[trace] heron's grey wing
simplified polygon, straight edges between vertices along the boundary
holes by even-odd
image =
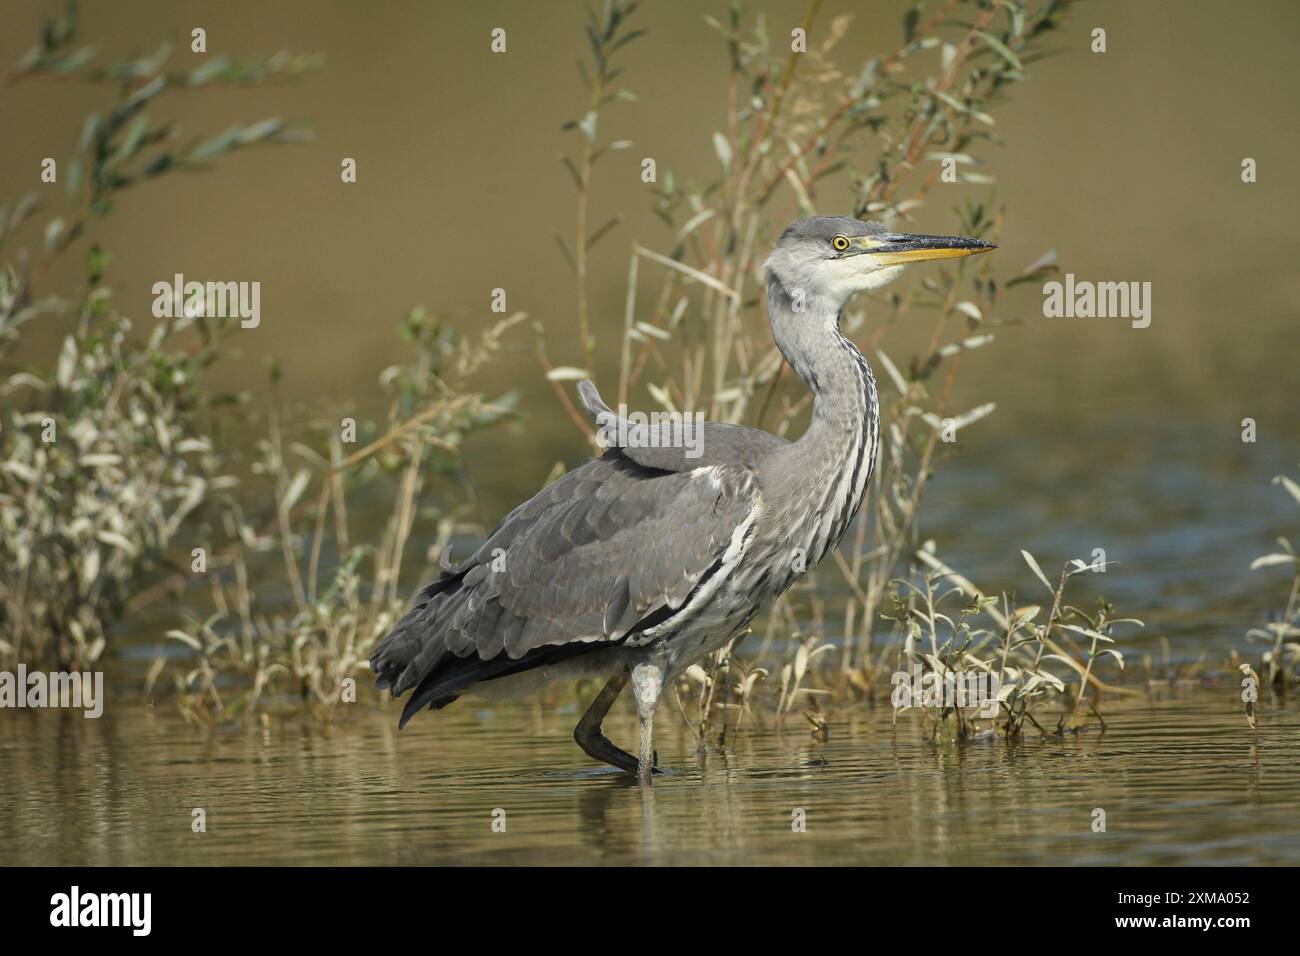
[[[787,443],[784,439],[761,430],[729,423],[683,420],[679,423],[661,422],[656,425],[637,423],[622,417],[605,403],[591,380],[583,380],[578,387],[580,400],[597,427],[598,435],[607,446],[619,448],[625,456],[646,467],[671,471],[688,471],[715,465],[739,465],[754,468],[762,456]]]
[[[381,685],[396,694],[418,687],[407,709],[446,701],[469,684],[544,663],[561,651],[566,655],[624,640],[646,620],[663,621],[684,606],[704,578],[718,571],[731,546],[738,550],[751,523],[758,496],[751,471],[735,466],[675,472],[645,468],[615,449],[567,474],[514,510],[465,564],[443,572],[373,654],[371,661]]]
[[[679,609],[707,571],[720,560],[755,506],[753,475],[744,468],[711,468],[685,473],[664,473],[647,469],[613,451],[556,482],[540,507],[520,509],[491,536],[475,557],[484,570],[478,583],[485,599],[495,595],[505,609],[529,622],[518,635],[505,635],[504,649],[513,658],[544,644],[567,641],[618,640],[656,608]]]

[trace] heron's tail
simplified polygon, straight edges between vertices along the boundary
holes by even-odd
[[[485,642],[488,633],[497,629],[502,609],[493,600],[476,605],[471,599],[476,583],[473,577],[465,580],[472,567],[468,564],[460,570],[446,571],[421,593],[415,604],[375,649],[369,662],[377,677],[376,688],[389,690],[395,699],[413,688],[413,693],[405,703],[399,722],[399,729],[423,709],[439,710],[456,700],[466,688],[478,682],[506,676],[531,667],[552,654],[531,654],[515,660],[503,652],[489,658],[480,658],[474,649]],[[467,631],[477,639],[465,641]],[[494,613],[483,613],[489,605]]]
[[[374,649],[368,663],[377,676],[376,687],[381,691],[387,689],[395,698],[421,683],[447,654],[446,644],[441,638],[438,620],[447,604],[462,595],[461,586],[462,573],[444,573],[422,591],[414,606],[403,616],[391,632]],[[434,705],[433,710],[452,702],[456,697],[452,695]],[[404,711],[401,723],[405,724],[410,715]],[[435,702],[425,699],[421,707]]]

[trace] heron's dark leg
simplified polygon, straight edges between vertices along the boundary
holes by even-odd
[[[615,700],[627,682],[629,674],[624,669],[611,678],[598,694],[575,728],[574,739],[582,750],[592,758],[611,765],[630,773],[636,773],[638,769],[638,759],[614,744],[601,733],[601,723]]]
[[[650,784],[655,762],[652,729],[653,716],[663,689],[663,671],[657,664],[648,662],[636,665],[631,672],[640,726],[640,750],[636,770],[639,779],[644,786]]]

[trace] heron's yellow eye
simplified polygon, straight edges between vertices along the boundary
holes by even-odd
[[[848,249],[850,245],[850,242],[848,238],[842,235],[837,235],[831,240],[833,248],[838,251],[844,251]]]

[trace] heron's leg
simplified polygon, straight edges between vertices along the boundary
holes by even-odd
[[[647,662],[635,665],[631,672],[639,720],[640,736],[639,759],[637,763],[637,776],[643,784],[649,784],[655,761],[652,730],[653,717],[663,688],[663,669],[654,663]]]
[[[610,679],[596,697],[575,728],[574,739],[582,750],[594,759],[611,765],[630,773],[636,773],[638,765],[637,759],[611,742],[601,731],[601,724],[608,711],[628,680],[628,671],[622,670]]]

